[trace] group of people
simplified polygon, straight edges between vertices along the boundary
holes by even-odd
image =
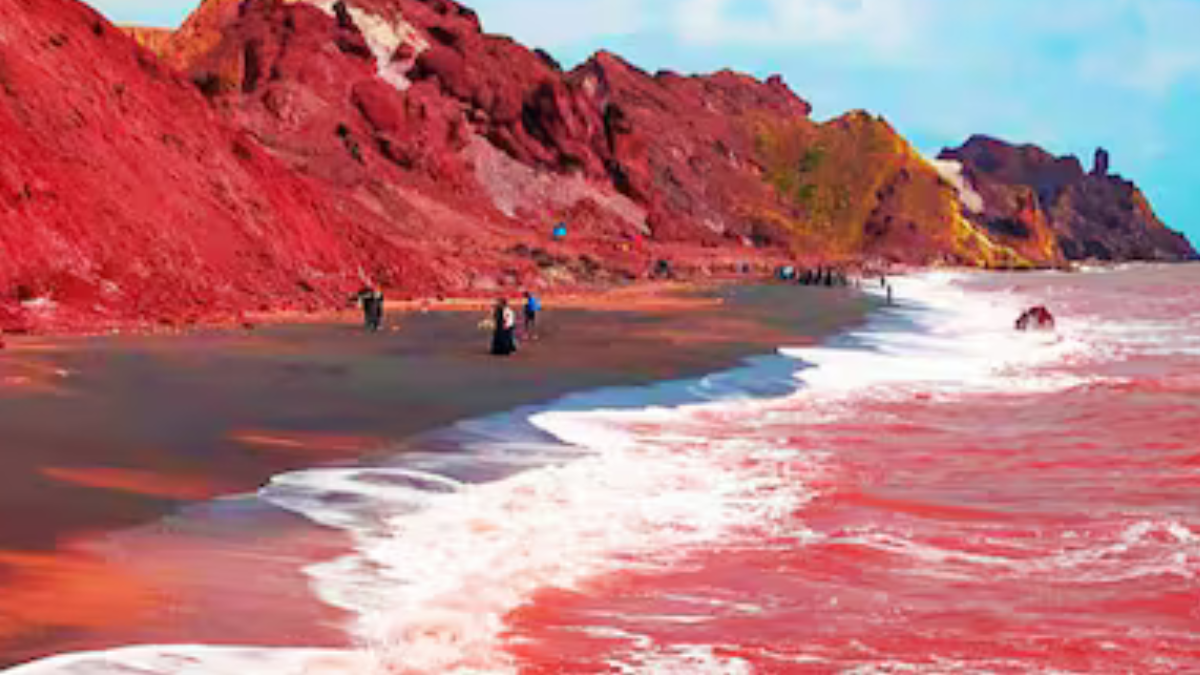
[[[492,319],[493,333],[490,353],[497,356],[508,356],[516,353],[518,349],[517,326],[517,315],[507,299],[500,299],[494,307]],[[362,307],[365,329],[370,332],[377,332],[382,329],[385,305],[385,296],[381,289],[372,285],[364,287],[350,299]],[[542,309],[541,301],[531,292],[524,293],[523,321],[524,333],[528,339],[537,339],[537,321]]]
[[[827,268],[820,267],[813,269],[806,269],[801,272],[794,266],[785,266],[777,269],[776,275],[781,281],[797,283],[804,286],[822,286],[833,287],[837,286],[844,287],[850,285],[849,277],[842,271],[831,267]]]
[[[493,335],[491,353],[497,356],[509,356],[516,353],[518,349],[517,328],[517,318],[514,310],[507,299],[499,299],[496,304],[493,311]],[[536,339],[536,332],[538,316],[541,311],[541,302],[530,292],[525,292],[524,318],[524,327],[525,335],[531,339]]]

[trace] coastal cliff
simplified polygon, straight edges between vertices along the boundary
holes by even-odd
[[[1197,259],[1196,251],[1183,235],[1167,228],[1156,215],[1146,197],[1134,183],[1110,172],[1111,157],[1105,149],[1097,149],[1090,171],[1085,171],[1081,162],[1074,156],[1057,157],[1033,145],[1016,146],[993,138],[977,135],[959,148],[944,151],[940,158],[960,162],[967,179],[982,197],[984,208],[971,216],[992,237],[1018,249],[1055,245],[1063,258],[1072,261],[1180,261]]]

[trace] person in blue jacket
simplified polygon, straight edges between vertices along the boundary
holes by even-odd
[[[525,298],[526,301],[524,309],[524,326],[526,335],[531,338],[535,336],[538,316],[542,309],[541,301],[530,291],[525,291]]]

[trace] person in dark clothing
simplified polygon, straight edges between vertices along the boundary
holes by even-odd
[[[361,304],[363,310],[365,327],[368,331],[376,332],[381,329],[384,316],[385,297],[382,291],[376,287],[367,286],[354,296],[354,301]]]
[[[525,292],[524,321],[524,328],[526,336],[532,339],[536,337],[537,319],[542,307],[540,300],[531,292]]]
[[[517,351],[516,336],[516,317],[507,300],[502,299],[496,303],[493,316],[494,330],[492,344],[492,354],[498,356],[508,356],[513,354]]]

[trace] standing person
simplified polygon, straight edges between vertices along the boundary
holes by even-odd
[[[493,317],[494,327],[492,346],[492,354],[498,356],[508,356],[514,354],[517,350],[515,333],[516,329],[516,317],[507,300],[501,299],[496,304]]]
[[[531,339],[536,339],[536,335],[537,319],[542,307],[540,300],[530,291],[525,291],[524,322],[525,335]]]
[[[372,294],[372,301],[370,328],[373,332],[377,332],[381,330],[384,320],[385,300],[385,296],[381,288],[375,287]]]
[[[385,296],[379,288],[374,286],[366,286],[355,295],[353,299],[356,303],[361,303],[363,311],[365,328],[369,331],[376,332],[381,329],[384,313]]]

